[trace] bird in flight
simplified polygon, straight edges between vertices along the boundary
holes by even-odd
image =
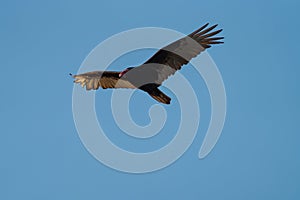
[[[221,44],[224,37],[214,37],[223,30],[222,29],[214,30],[218,24],[208,27],[208,23],[206,24],[190,34],[168,45],[159,50],[149,59],[142,65],[135,67],[129,67],[123,71],[96,71],[75,75],[70,74],[74,79],[74,83],[79,83],[82,87],[86,87],[86,90],[96,90],[100,87],[104,89],[111,88],[122,88],[139,89],[148,93],[153,98],[159,102],[166,104],[170,104],[171,98],[169,97],[160,90],[158,88],[168,77],[172,75],[184,65],[188,64],[190,60],[209,48],[214,44]]]

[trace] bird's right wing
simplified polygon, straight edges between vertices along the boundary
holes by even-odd
[[[104,89],[109,88],[130,88],[132,89],[137,88],[128,81],[124,79],[120,79],[119,76],[120,72],[108,71],[92,71],[94,72],[89,72],[77,75],[73,75],[72,77],[74,78],[74,83],[79,83],[82,87],[86,87],[86,90],[97,90],[100,86]]]

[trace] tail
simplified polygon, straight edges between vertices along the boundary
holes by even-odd
[[[161,91],[157,88],[152,89],[151,91],[147,91],[151,97],[155,99],[156,101],[166,104],[170,104],[171,98],[166,95]]]

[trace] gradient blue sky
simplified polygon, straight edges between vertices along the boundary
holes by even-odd
[[[300,199],[300,171],[299,92],[299,52],[298,37],[300,33],[299,10],[300,4],[297,0],[281,1],[161,1],[155,0],[146,2],[138,1],[15,1],[0,1],[0,27],[1,82],[0,119],[1,123],[0,146],[0,199],[148,199]],[[118,172],[103,165],[96,160],[86,151],[77,134],[72,117],[72,81],[68,75],[69,71],[75,73],[86,56],[97,44],[116,33],[137,27],[154,26],[174,29],[187,34],[206,22],[219,23],[224,30],[225,44],[211,49],[210,54],[218,65],[226,87],[228,102],[228,113],[222,136],[213,151],[204,160],[198,160],[197,156],[209,119],[209,97],[201,77],[193,76],[193,70],[187,67],[182,70],[183,75],[191,76],[191,80],[200,91],[203,124],[194,142],[187,152],[174,164],[162,170],[153,173],[137,175]],[[134,101],[140,109],[132,113],[134,118],[141,124],[148,123],[147,108],[155,102],[139,93]],[[115,69],[121,69],[128,65],[138,64],[151,55],[152,51],[142,51],[116,61]],[[133,145],[121,133],[114,132],[109,136],[116,143],[130,150],[135,150]],[[160,141],[166,142],[173,136],[166,134],[152,146],[144,142],[147,151],[160,146]],[[97,92],[97,99],[109,99],[110,91]],[[109,109],[105,109],[97,115],[104,116],[109,115]],[[176,104],[166,109],[176,113]],[[178,127],[170,121],[167,128],[172,131],[172,126]],[[144,146],[139,143],[135,146],[143,150]],[[108,120],[107,127],[115,125]]]

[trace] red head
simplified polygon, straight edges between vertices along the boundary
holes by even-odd
[[[119,78],[120,78],[130,70],[134,68],[135,67],[130,67],[128,68],[123,71],[119,73]]]

